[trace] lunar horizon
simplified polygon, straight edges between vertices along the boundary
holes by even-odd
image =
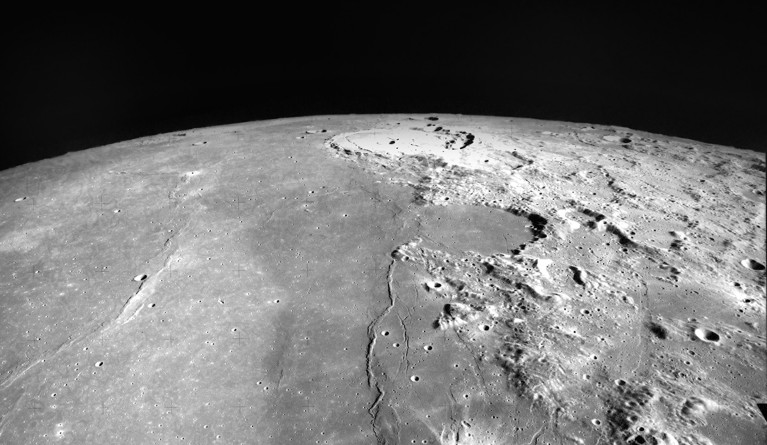
[[[315,116],[252,122],[166,133],[72,153],[0,172],[0,287],[0,443],[381,444],[749,444],[765,442],[767,424],[757,405],[767,403],[767,339],[765,335],[765,154],[614,126],[517,118],[436,114]]]

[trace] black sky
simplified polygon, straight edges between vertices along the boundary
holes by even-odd
[[[278,10],[233,10],[155,15],[155,10],[87,17],[11,17],[3,30],[2,113],[3,159],[0,169],[90,147],[163,132],[259,119],[335,113],[436,112],[526,117],[617,125],[760,151],[767,147],[767,127],[764,123],[765,61],[757,9],[729,5],[703,9],[694,2],[687,8],[665,6],[615,9],[614,4],[564,6],[539,2],[512,2],[501,10],[466,3],[461,9],[441,10],[439,4],[414,10],[410,5],[389,5],[385,10],[345,11],[303,10],[295,3]]]

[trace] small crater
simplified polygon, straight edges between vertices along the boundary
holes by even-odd
[[[443,286],[442,287],[442,283],[438,282],[429,282],[425,283],[426,290],[435,290],[439,291]]]
[[[401,259],[403,256],[403,252],[398,249],[396,249],[391,252],[390,256],[395,259]]]
[[[147,275],[145,274],[141,274],[136,276],[133,278],[133,281],[139,282],[144,281],[147,277]]]
[[[575,266],[569,266],[569,268],[573,273],[573,280],[578,284],[582,286],[586,285],[585,284],[583,277],[584,273],[581,269]]]
[[[685,233],[681,231],[670,231],[669,233],[673,236],[678,239],[683,240],[687,239],[687,237]]]
[[[695,337],[703,341],[710,343],[716,343],[720,341],[720,335],[714,331],[708,329],[702,328],[697,328],[694,332]]]
[[[414,375],[410,377],[410,380],[414,382],[416,382],[420,381],[420,377],[416,375]]]
[[[426,345],[425,347],[424,345],[424,350],[428,352],[429,351],[433,350],[433,346],[431,345]]]
[[[753,259],[743,259],[740,264],[744,267],[751,270],[761,271],[765,270],[765,265]]]
[[[100,361],[95,363],[95,367],[102,367],[104,363],[103,361]]]

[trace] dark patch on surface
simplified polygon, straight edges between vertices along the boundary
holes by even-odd
[[[668,329],[661,325],[655,322],[651,322],[646,326],[654,336],[662,340],[665,340],[669,338],[669,333]]]
[[[473,144],[475,137],[473,134],[470,133],[466,135],[466,138],[464,143],[463,146],[460,147],[460,149],[463,149],[467,147],[472,144]]]
[[[595,211],[588,209],[585,208],[580,211],[583,213],[594,218],[597,222],[599,222],[607,218],[606,217],[605,215]]]
[[[278,388],[283,378],[286,370],[291,371],[289,362],[290,358],[290,351],[294,346],[293,337],[295,333],[295,327],[297,320],[296,314],[290,309],[285,309],[281,310],[276,319],[274,325],[276,329],[270,351],[263,359],[262,367],[266,372],[266,378]]]

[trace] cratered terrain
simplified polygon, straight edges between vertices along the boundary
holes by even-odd
[[[753,444],[765,442],[765,423],[756,404],[765,403],[765,154],[610,126],[460,115],[383,115],[294,118],[191,130],[118,143],[21,166],[0,173],[0,442],[6,444],[565,444]]]

